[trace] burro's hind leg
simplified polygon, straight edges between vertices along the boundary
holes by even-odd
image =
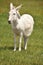
[[[26,51],[27,47],[27,37],[24,37],[24,48]]]

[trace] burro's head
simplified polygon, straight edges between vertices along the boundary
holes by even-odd
[[[17,6],[19,7],[14,7],[12,3],[10,3],[10,7],[9,16],[8,22],[9,24],[18,19],[16,18],[20,16],[19,12],[19,8],[20,9],[22,5]]]

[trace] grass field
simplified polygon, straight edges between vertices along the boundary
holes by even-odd
[[[43,65],[43,0],[0,0],[0,65]],[[22,50],[20,53],[18,50],[15,52],[13,51],[14,43],[14,38],[11,25],[8,24],[8,18],[9,4],[11,2],[13,2],[14,5],[17,6],[22,3],[23,5],[20,11],[21,15],[25,13],[29,14],[33,16],[35,22],[34,26],[34,30],[32,34],[29,38],[28,43],[28,47],[26,51],[23,49],[23,41],[22,44]],[[17,46],[18,48],[18,43]]]

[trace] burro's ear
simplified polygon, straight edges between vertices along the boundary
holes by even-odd
[[[14,9],[13,3],[10,3],[10,10]]]
[[[16,6],[16,10],[19,10],[22,6],[22,4],[17,7]]]

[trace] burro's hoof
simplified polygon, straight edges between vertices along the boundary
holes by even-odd
[[[27,47],[25,47],[25,50],[27,50]]]
[[[19,48],[19,51],[21,51],[21,48]]]
[[[16,49],[13,50],[16,51]]]

